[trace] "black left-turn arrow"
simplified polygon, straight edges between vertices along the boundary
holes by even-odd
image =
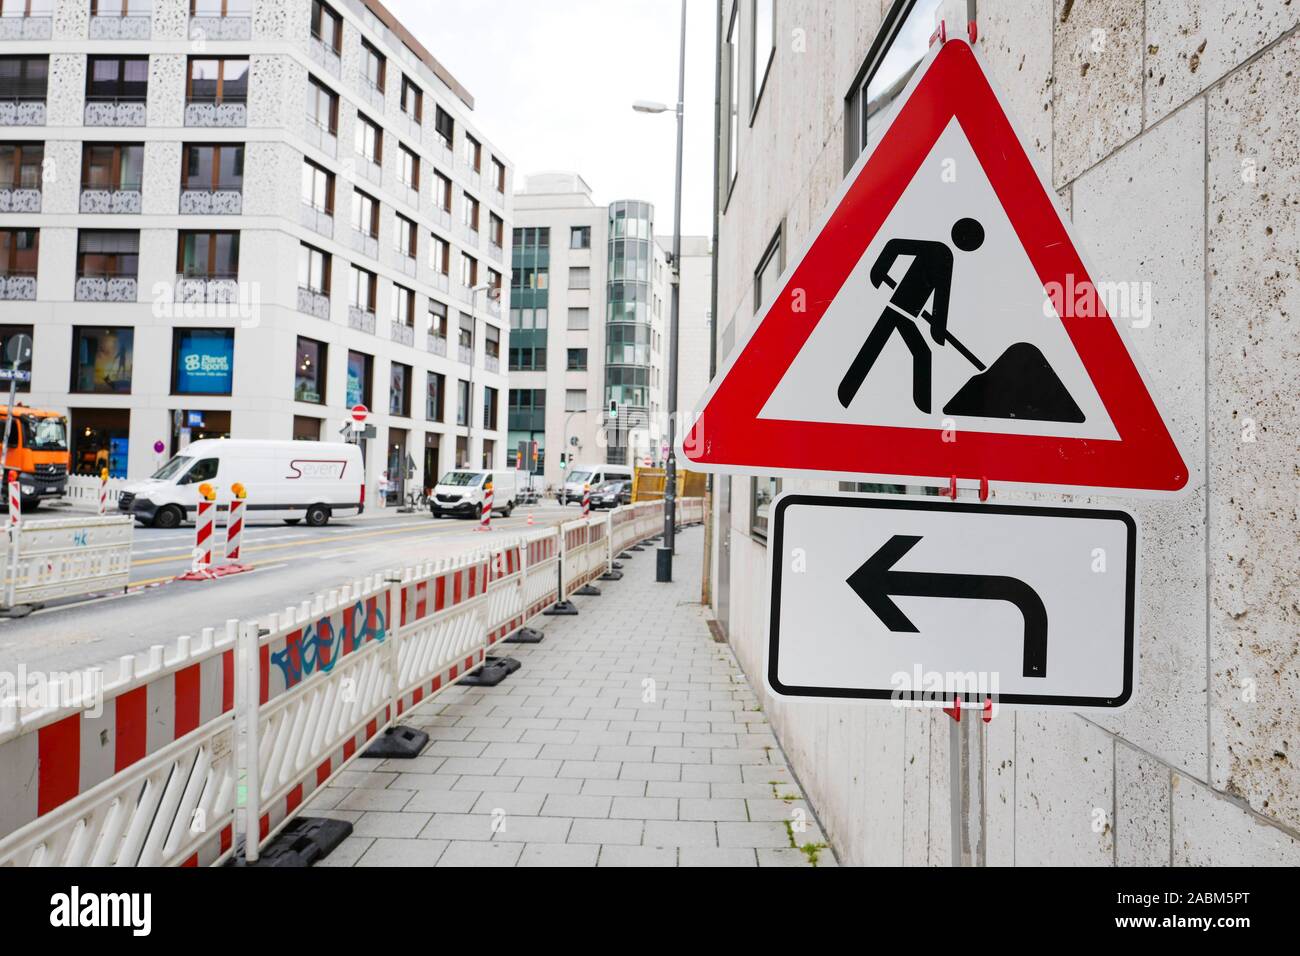
[[[919,633],[918,629],[892,600],[891,596],[904,596],[993,600],[1010,602],[1017,607],[1024,621],[1023,677],[1046,677],[1048,619],[1045,607],[1039,595],[1023,581],[1008,576],[899,571],[892,567],[921,540],[920,536],[894,535],[846,579],[847,583],[879,619],[893,632]]]

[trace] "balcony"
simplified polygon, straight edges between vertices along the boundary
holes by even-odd
[[[339,77],[341,73],[340,55],[330,45],[321,38],[313,34],[308,41],[308,51],[311,59],[321,66],[334,77]]]
[[[348,314],[348,326],[353,329],[375,335],[376,325],[376,317],[373,311],[365,310],[355,305],[349,305]]]
[[[445,336],[441,336],[430,334],[426,335],[426,351],[433,355],[446,356],[447,352],[447,340]]]
[[[189,40],[199,42],[208,40],[223,41],[245,41],[251,39],[251,17],[237,16],[191,16],[189,22]]]
[[[378,258],[378,239],[353,227],[350,231],[350,244],[353,250],[357,251],[374,259]]]
[[[139,214],[141,210],[141,183],[104,186],[84,183],[80,195],[79,212],[91,214]]]
[[[299,208],[299,222],[303,226],[329,238],[333,237],[334,223],[333,212],[302,201]]]
[[[105,15],[91,16],[89,22],[89,40],[147,40],[151,38],[152,15],[148,13],[124,15]]]
[[[44,126],[46,122],[46,100],[11,98],[9,99],[0,99],[0,126]]]
[[[303,130],[303,138],[308,142],[332,158],[337,157],[337,138],[334,132],[318,124],[313,116],[307,115]]]
[[[76,278],[74,297],[76,301],[101,302],[136,302],[138,298],[138,282],[136,277],[120,276],[103,276],[85,275]]]
[[[89,100],[85,103],[83,121],[85,126],[114,127],[134,127],[146,125],[146,104],[144,100],[129,100],[109,98]]]
[[[213,188],[209,189],[182,189],[180,194],[179,209],[180,214],[207,215],[238,215],[242,213],[242,190],[238,188]]]
[[[330,299],[328,294],[315,290],[303,287],[299,287],[297,291],[297,310],[326,321],[330,321]]]
[[[0,213],[40,213],[42,203],[42,190],[40,186],[25,186],[8,183],[0,183]]]
[[[210,303],[237,303],[239,299],[239,285],[237,276],[177,275],[175,286],[175,298],[176,302],[197,304]]]
[[[191,100],[186,104],[184,116],[184,125],[188,127],[229,128],[243,127],[247,125],[247,106],[245,101],[228,99],[220,102]]]
[[[49,40],[52,36],[52,16],[6,16],[0,18],[0,41],[37,40]]]
[[[37,281],[35,273],[12,272],[0,274],[0,300],[13,301],[30,301],[36,299],[36,291]]]
[[[390,325],[390,337],[393,341],[406,346],[413,346],[414,340],[414,329],[410,326],[402,324],[393,321]]]

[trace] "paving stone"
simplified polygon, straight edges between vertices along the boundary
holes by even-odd
[[[607,845],[602,848],[599,860],[597,865],[601,867],[672,867],[676,865],[677,853],[676,848],[662,848],[643,846],[621,846]]]
[[[646,820],[643,841],[646,846],[672,846],[676,847],[693,846],[717,847],[717,838],[715,826],[712,822],[690,822],[659,820]]]
[[[525,846],[517,864],[520,867],[592,867],[596,866],[601,847],[597,845],[579,844],[570,843],[563,844],[530,843]]]
[[[679,851],[679,866],[686,867],[754,867],[758,865],[756,851],[751,848],[733,848],[682,846]]]
[[[726,822],[717,824],[718,828],[719,845],[733,847],[790,847],[789,835],[784,824],[779,822]]]
[[[378,838],[371,845],[355,864],[359,867],[423,867],[435,865],[448,846],[448,842],[444,840]],[[330,855],[331,859],[339,850]]]
[[[452,841],[439,859],[436,865],[442,867],[478,867],[491,866],[514,867],[519,859],[523,850],[523,844],[515,843],[475,842]]]
[[[610,814],[611,818],[626,819],[633,818],[647,820],[677,820],[677,800],[665,798],[629,797],[614,797]]]
[[[681,820],[731,821],[746,821],[750,819],[747,813],[745,801],[740,800],[683,798],[679,800],[678,814]]]
[[[430,813],[373,811],[367,811],[354,822],[354,834],[358,836],[403,838],[414,838],[428,822],[431,817]]]

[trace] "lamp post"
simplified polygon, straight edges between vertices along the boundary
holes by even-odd
[[[671,276],[671,293],[667,411],[668,415],[668,452],[665,472],[665,496],[663,546],[657,550],[656,581],[671,582],[675,534],[677,483],[676,450],[680,288],[681,221],[683,153],[683,109],[685,73],[686,28],[686,2],[682,0],[679,60],[679,86],[676,107],[676,157]],[[670,111],[668,105],[647,101],[636,101],[633,106],[634,111],[655,114]]]

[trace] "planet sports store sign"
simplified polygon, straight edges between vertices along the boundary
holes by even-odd
[[[176,329],[175,334],[173,392],[177,394],[208,395],[232,395],[234,329]]]

